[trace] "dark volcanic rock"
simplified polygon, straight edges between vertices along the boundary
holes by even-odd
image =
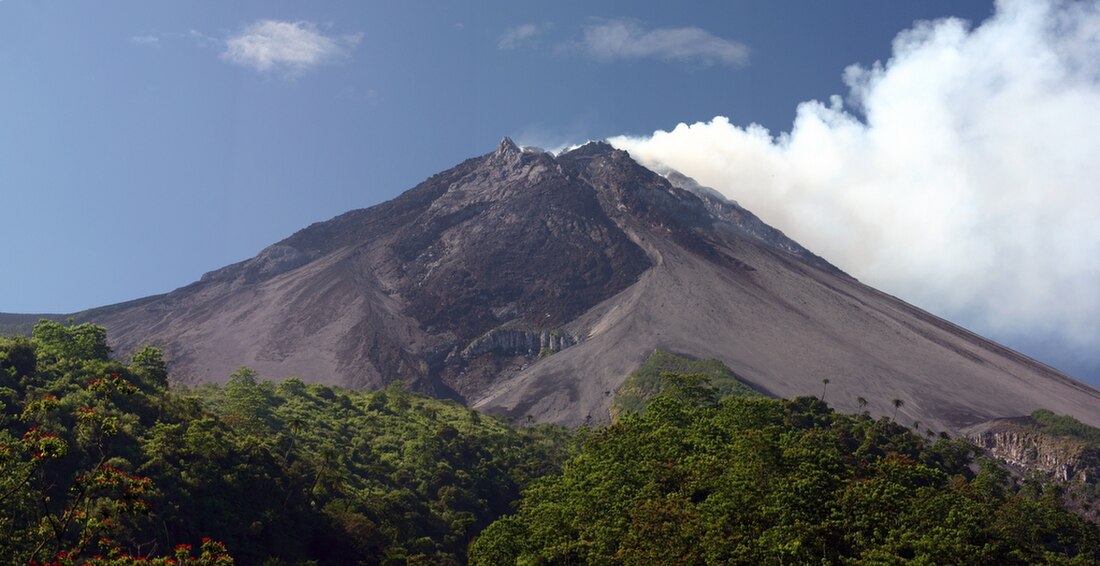
[[[468,341],[504,323],[511,322],[534,328],[558,327],[633,283],[651,265],[645,253],[607,217],[591,187],[572,181],[550,154],[522,152],[507,139],[471,173],[451,182],[439,198],[394,234],[392,263],[397,291],[408,301],[407,313],[421,322],[430,333],[451,332],[459,341]]]

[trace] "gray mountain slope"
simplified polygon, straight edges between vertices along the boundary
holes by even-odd
[[[149,342],[165,347],[175,376],[184,382],[221,381],[236,367],[249,364],[271,379],[297,374],[308,380],[355,387],[378,387],[399,378],[416,389],[492,411],[572,425],[587,421],[606,422],[613,393],[654,349],[723,361],[760,391],[776,396],[821,395],[822,379],[830,379],[826,400],[841,410],[856,411],[859,396],[873,413],[893,415],[892,399],[904,400],[897,419],[953,432],[982,421],[1025,414],[1042,407],[1100,427],[1100,392],[1044,365],[864,285],[733,203],[670,173],[667,180],[605,144],[592,143],[560,155],[520,150],[506,138],[496,150],[436,175],[393,200],[310,226],[248,260],[205,275],[200,281],[167,294],[75,314],[75,318],[105,324],[119,353]],[[27,319],[0,316],[0,324],[25,323]]]

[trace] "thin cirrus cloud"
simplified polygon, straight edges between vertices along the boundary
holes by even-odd
[[[553,26],[549,23],[526,23],[507,29],[498,39],[497,46],[499,50],[511,50],[516,48],[538,35],[543,33]]]
[[[849,67],[845,73],[849,110],[839,96],[826,103],[811,100],[798,106],[791,131],[775,136],[759,125],[739,126],[724,117],[639,137],[617,137],[611,142],[647,163],[669,166],[725,193],[847,271],[877,287],[1004,340],[1045,338],[1066,350],[1064,362],[1100,365],[1100,223],[1100,188],[1100,5],[1052,0],[1002,0],[991,18],[974,29],[956,18],[920,23],[896,37],[891,58],[883,64]]]
[[[136,45],[148,47],[160,47],[163,45],[167,45],[172,42],[183,41],[190,41],[194,46],[202,48],[222,46],[225,43],[220,39],[205,34],[195,29],[191,29],[186,32],[165,32],[130,36],[129,41]]]
[[[684,27],[646,28],[634,20],[618,19],[591,24],[585,27],[580,40],[570,44],[567,48],[580,51],[597,60],[606,61],[641,59],[656,59],[665,61],[701,65],[719,65],[737,67],[748,65],[750,51],[747,46],[739,42],[719,37],[697,27]]]
[[[303,21],[291,22],[272,20],[262,20],[247,26],[237,34],[229,37],[225,43],[225,48],[221,55],[222,59],[228,62],[253,69],[261,73],[273,73],[288,78],[296,77],[320,65],[346,58],[362,38],[361,34],[338,36],[328,36],[321,32],[315,24]]]
[[[160,42],[159,36],[153,35],[139,35],[137,36],[132,36],[129,38],[132,43],[140,45],[158,46]]]

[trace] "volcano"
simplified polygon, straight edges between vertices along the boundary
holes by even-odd
[[[186,383],[224,381],[235,368],[246,364],[272,380],[290,376],[354,388],[376,388],[398,379],[417,390],[493,412],[568,425],[608,421],[608,408],[623,380],[655,350],[722,361],[751,388],[770,396],[820,395],[827,378],[827,402],[842,411],[866,410],[954,432],[991,419],[1023,415],[1042,407],[1100,427],[1100,392],[1053,369],[857,281],[735,203],[675,172],[659,174],[635,162],[627,153],[596,141],[557,155],[518,147],[506,137],[494,151],[431,177],[391,201],[311,225],[245,261],[208,273],[195,283],[166,294],[73,314],[74,319],[106,325],[118,353],[151,343],[164,348],[175,378]]]

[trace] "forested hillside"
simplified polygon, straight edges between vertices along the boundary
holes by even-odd
[[[1060,488],[1033,480],[1015,480],[1000,465],[975,459],[976,449],[964,440],[915,433],[887,418],[837,414],[819,399],[774,400],[761,397],[722,397],[707,375],[660,374],[658,368],[702,369],[729,380],[721,368],[660,353],[633,378],[637,396],[609,428],[572,431],[531,423],[518,427],[457,405],[409,393],[397,384],[377,392],[354,392],[290,379],[273,384],[242,367],[222,386],[170,387],[166,364],[156,348],[140,349],[127,363],[111,359],[103,327],[42,322],[30,338],[0,338],[0,556],[12,564],[460,564],[764,564],[847,563],[1008,564],[1100,562],[1100,535],[1095,525],[1065,510]],[[1096,434],[1074,422],[1043,414],[1041,425],[1079,436]]]
[[[589,436],[581,453],[566,463],[563,473],[542,479],[525,493],[518,513],[491,524],[471,548],[471,564],[678,564],[1095,564],[1100,562],[1100,539],[1096,526],[1063,509],[1058,488],[1030,481],[1018,486],[1001,466],[984,460],[977,472],[971,465],[975,449],[968,441],[923,437],[890,420],[838,414],[818,399],[775,400],[756,397],[719,397],[700,377],[665,375],[670,382],[641,413],[625,413],[620,421]]]
[[[299,564],[314,560],[328,564],[463,564],[468,543],[487,524],[507,511],[532,479],[557,470],[571,437],[564,430],[543,426],[516,428],[455,404],[414,395],[395,385],[378,392],[353,392],[289,379],[278,384],[262,381],[248,368],[236,371],[224,387],[168,389],[165,364],[156,348],[141,349],[127,364],[111,360],[102,327],[44,322],[35,327],[33,338],[0,338],[0,556],[14,564],[31,562],[127,564],[139,556],[206,564],[230,563],[230,555],[241,564]]]

